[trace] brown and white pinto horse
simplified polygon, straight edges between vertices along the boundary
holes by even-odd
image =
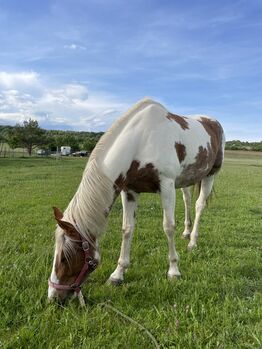
[[[179,277],[178,258],[174,242],[174,232],[175,188],[182,188],[185,205],[185,229],[182,237],[190,237],[188,248],[192,249],[196,244],[200,217],[213,186],[214,176],[220,169],[223,161],[225,139],[222,127],[216,120],[203,116],[197,116],[192,118],[179,116],[169,112],[160,104],[149,99],[144,99],[133,107],[109,129],[97,144],[88,162],[78,189],[64,213],[55,208],[54,212],[57,223],[55,252],[52,272],[49,281],[48,297],[63,300],[70,295],[81,295],[81,285],[89,273],[93,271],[99,262],[100,258],[98,243],[100,237],[105,228],[108,214],[117,196],[121,194],[123,209],[123,237],[120,255],[116,269],[110,276],[109,281],[114,284],[122,283],[124,277],[124,273],[129,265],[130,246],[135,223],[135,214],[139,194],[143,192],[160,193],[163,209],[163,228],[168,239],[169,255],[169,263],[168,278]],[[190,206],[191,202],[189,186],[201,183],[200,194],[196,202],[196,213],[193,227],[191,232]]]

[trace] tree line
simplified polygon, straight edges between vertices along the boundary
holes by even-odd
[[[54,152],[62,146],[70,146],[73,152],[83,150],[91,152],[100,138],[103,134],[103,132],[83,132],[71,131],[45,130],[40,128],[37,120],[29,119],[20,124],[15,125],[14,127],[8,126],[0,126],[0,145],[6,143],[13,149],[18,148],[23,148],[27,150],[29,155],[31,155],[34,149],[43,149],[49,152]],[[226,142],[226,150],[233,150],[262,151],[262,142],[245,142],[236,140]]]
[[[226,144],[226,150],[238,150],[255,151],[262,151],[262,141],[260,142],[250,142],[244,141],[234,140],[232,141],[227,141]]]
[[[14,126],[0,126],[0,144],[7,143],[11,149],[20,148],[25,148],[30,156],[35,149],[42,149],[48,152],[53,152],[62,147],[60,146],[70,146],[73,152],[83,150],[91,152],[100,138],[103,134],[103,132],[83,132],[69,131],[49,130],[45,130],[41,128],[36,120],[30,119]]]

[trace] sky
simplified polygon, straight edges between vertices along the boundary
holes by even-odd
[[[228,140],[262,141],[262,0],[222,0],[218,1],[204,0],[86,0],[0,0],[0,125],[14,125],[30,118],[37,119],[41,128],[83,131],[105,131],[121,114],[143,97],[148,96],[162,103],[169,111],[182,115],[202,114],[209,115],[219,120],[223,126]]]

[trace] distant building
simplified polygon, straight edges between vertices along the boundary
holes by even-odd
[[[67,156],[71,154],[71,147],[69,146],[61,146],[61,155],[63,156]]]

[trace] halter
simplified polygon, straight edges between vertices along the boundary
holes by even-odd
[[[52,282],[50,278],[48,280],[48,285],[58,290],[72,290],[78,294],[79,294],[81,290],[81,286],[85,280],[88,274],[92,273],[96,268],[98,263],[97,262],[90,254],[90,246],[88,241],[80,235],[81,236],[81,240],[73,240],[76,242],[81,242],[83,251],[84,251],[84,264],[79,274],[71,285],[67,285],[59,284]]]

